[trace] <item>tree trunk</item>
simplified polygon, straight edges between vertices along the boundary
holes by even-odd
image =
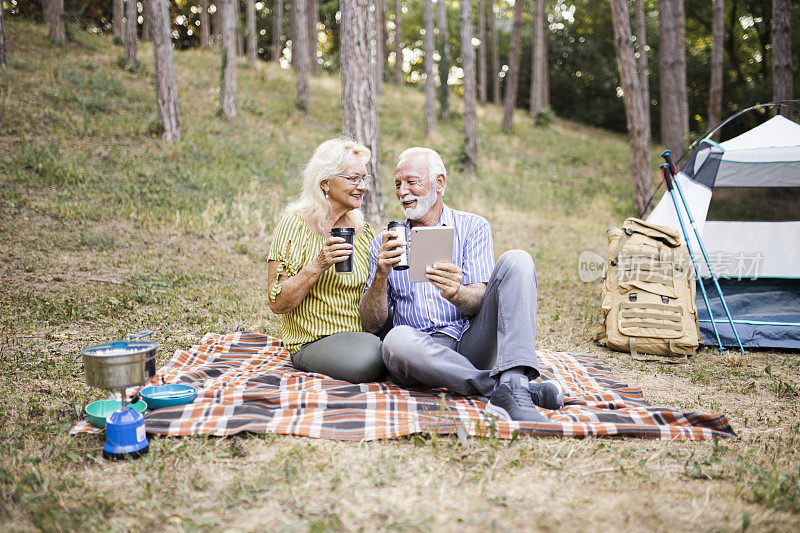
[[[472,42],[473,23],[471,1],[461,1],[460,6],[460,22],[461,44],[462,66],[464,74],[463,84],[464,90],[464,102],[463,119],[465,152],[464,169],[468,172],[474,172],[477,168],[477,131],[476,108],[476,77],[475,52]]]
[[[235,26],[236,38],[237,56],[245,56],[244,38],[242,29],[241,5],[240,0],[234,0],[235,14]]]
[[[209,18],[208,9],[209,5],[208,0],[200,0],[199,7],[200,28],[201,32],[200,39],[202,48],[209,48],[210,36]]]
[[[7,68],[6,50],[5,33],[4,16],[3,3],[4,2],[0,1],[0,68],[5,69]]]
[[[394,46],[395,57],[394,70],[394,83],[399,86],[403,85],[404,81],[403,64],[403,55],[402,28],[401,24],[402,18],[402,4],[401,0],[394,0],[395,27]]]
[[[273,9],[273,23],[272,46],[272,60],[277,63],[279,62],[282,55],[283,48],[282,41],[283,17],[283,0],[274,0]]]
[[[137,54],[138,12],[136,0],[126,0],[126,15],[125,28],[124,53],[125,63],[129,66],[135,65],[137,60]],[[49,0],[52,2],[59,0]]]
[[[487,67],[486,48],[487,48],[485,24],[485,7],[484,0],[478,0],[478,36],[480,43],[478,54],[479,100],[481,105],[486,105],[488,99],[487,76]],[[439,0],[443,2],[445,0]]]
[[[221,111],[224,117],[230,120],[235,118],[237,113],[236,104],[236,57],[235,10],[233,3],[239,0],[217,0],[220,4],[221,39],[222,43],[222,69],[220,97],[221,101]]]
[[[112,33],[113,37],[119,38],[121,41],[124,37],[124,0],[113,0],[112,5]]]
[[[545,107],[546,79],[547,62],[546,45],[545,16],[545,9],[544,0],[533,0],[532,62],[531,71],[530,102],[530,112],[532,116],[541,108]]]
[[[163,128],[163,140],[173,142],[181,138],[177,84],[175,70],[171,29],[169,19],[169,7],[168,0],[147,0],[149,5],[149,13],[151,24],[151,36],[153,41],[154,65],[158,114],[159,120]]]
[[[644,115],[635,62],[627,0],[611,0],[615,48],[617,53],[620,82],[622,86],[627,126],[631,147],[634,188],[634,205],[638,216],[643,217],[645,213],[650,196],[651,188],[648,159],[648,144],[644,129]]]
[[[505,94],[504,111],[502,124],[502,128],[505,133],[509,134],[513,133],[513,116],[516,102],[518,83],[518,78],[521,50],[521,41],[522,19],[524,7],[524,1],[518,0],[515,4],[515,9],[512,34],[512,38],[509,65],[505,80]]]
[[[319,19],[318,0],[308,0],[307,23],[308,30],[307,34],[308,50],[308,54],[311,73],[317,77],[320,73],[318,58],[318,35],[317,24]]]
[[[53,42],[60,43],[64,42],[66,38],[66,31],[63,14],[64,14],[64,0],[48,0],[46,6],[47,11],[49,11],[47,19],[49,23],[49,34],[50,38]]]
[[[382,7],[384,15],[383,22],[383,47],[382,51],[383,55],[384,75],[385,76],[388,66],[390,50],[388,34],[387,22],[388,14],[388,0],[380,0]]]
[[[669,0],[659,0],[659,7],[659,85],[661,124],[661,142],[677,156],[681,153],[682,145],[680,118],[679,91],[677,86],[678,80],[676,75],[678,54],[673,3]]]
[[[712,32],[711,72],[710,77],[709,100],[708,123],[709,128],[714,128],[721,123],[722,107],[723,81],[723,52],[724,30],[724,0],[712,0],[713,4],[712,9],[713,13]],[[719,131],[713,136],[717,141],[719,138]]]
[[[141,31],[142,35],[142,41],[151,41],[151,17],[150,8],[149,4],[151,0],[140,0],[142,4],[142,18],[143,18]]]
[[[296,59],[297,82],[298,108],[306,114],[310,111],[309,64],[307,30],[308,29],[306,16],[307,6],[305,0],[295,0],[292,5],[295,19],[296,27],[295,41],[293,41],[293,51],[298,51]]]
[[[440,110],[440,117],[443,122],[447,122],[450,118],[449,99],[450,95],[449,84],[448,85],[451,61],[449,41],[449,31],[447,21],[447,8],[445,0],[437,0],[437,7],[438,45],[438,51],[440,56],[439,65],[439,82],[440,82],[438,95]]]
[[[297,35],[297,27],[296,12],[294,4],[305,0],[288,0],[289,18],[289,26],[291,45],[291,63],[292,69],[297,70],[297,56],[300,52],[296,45]]]
[[[383,52],[386,39],[386,27],[385,0],[374,0],[375,12],[374,11],[375,23],[375,65],[376,95],[382,94],[383,86],[384,58]]]
[[[383,214],[378,159],[379,150],[378,141],[378,119],[374,87],[374,71],[363,66],[371,63],[371,34],[369,8],[370,0],[340,0],[341,16],[340,34],[341,48],[342,97],[343,119],[343,132],[352,136],[358,142],[368,147],[371,152],[371,158],[367,165],[367,171],[375,177],[373,183],[365,194],[363,207],[367,220],[377,226],[382,223]]]
[[[491,0],[488,3],[490,27],[492,46],[492,70],[493,92],[493,102],[496,104],[500,104],[502,99],[499,74],[500,70],[499,59],[499,41],[496,23],[496,15],[494,11],[493,1]]]
[[[680,150],[674,153],[679,156],[682,152],[689,133],[688,89],[686,66],[685,39],[685,21],[684,0],[672,0],[673,6],[673,13],[675,17],[675,36],[677,43],[677,59],[675,77],[678,91],[680,140]]]
[[[425,117],[426,135],[430,135],[437,128],[435,112],[435,91],[434,68],[434,32],[432,0],[424,0],[423,18],[424,32],[424,61],[425,83]]]
[[[255,0],[246,0],[246,15],[247,37],[246,42],[247,52],[247,56],[249,63],[253,68],[257,67],[258,54],[257,47],[257,41],[255,9]]]
[[[788,100],[793,98],[793,88],[791,56],[790,9],[790,0],[772,0],[772,7],[773,84],[773,97],[774,101]],[[780,114],[788,118],[792,118],[792,112],[790,108],[782,106],[777,109]]]
[[[638,77],[644,116],[644,124],[645,134],[649,141],[651,134],[651,130],[649,84],[646,27],[644,0],[634,0],[635,8],[636,34],[636,50],[639,54],[638,59]]]
[[[215,2],[214,6],[215,10],[214,15],[212,21],[213,26],[212,29],[213,41],[215,45],[221,43],[222,31],[222,17],[223,19],[222,10],[222,0],[214,0]]]

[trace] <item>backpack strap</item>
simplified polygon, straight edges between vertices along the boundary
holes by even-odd
[[[629,228],[624,230],[624,235],[620,237],[620,239],[614,251],[611,255],[612,259],[611,262],[611,266],[616,266],[618,262],[619,254],[629,238],[633,235],[634,232],[635,231]]]

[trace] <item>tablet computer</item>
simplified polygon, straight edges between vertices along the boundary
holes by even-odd
[[[454,232],[454,228],[439,226],[421,226],[412,228],[410,232],[409,263],[409,280],[413,283],[425,282],[429,280],[425,276],[426,267],[441,262],[452,263],[452,255]]]

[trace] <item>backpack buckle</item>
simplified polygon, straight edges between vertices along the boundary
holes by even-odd
[[[629,301],[632,302],[636,302],[637,300],[637,293],[629,293]]]

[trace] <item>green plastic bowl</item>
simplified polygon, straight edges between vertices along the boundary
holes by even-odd
[[[121,402],[114,400],[100,400],[89,404],[84,408],[90,423],[96,427],[101,428],[105,428],[106,418],[121,407]],[[140,400],[132,404],[127,404],[141,414],[147,409],[147,405],[144,401]]]

